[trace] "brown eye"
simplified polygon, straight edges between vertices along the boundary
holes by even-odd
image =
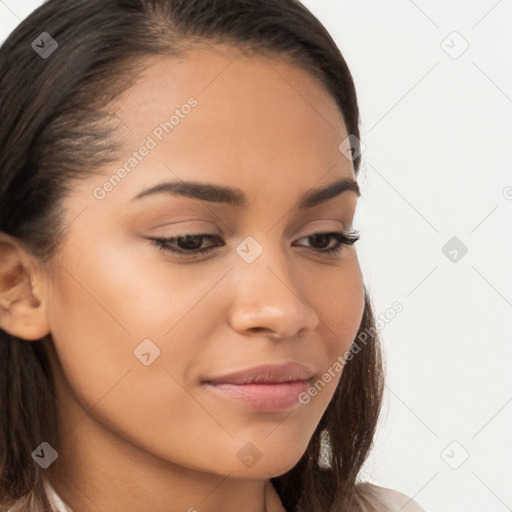
[[[210,240],[220,239],[217,235],[205,234],[186,234],[186,235],[167,238],[151,238],[150,240],[156,244],[158,248],[178,254],[186,257],[190,255],[200,254],[204,254],[211,251],[217,246],[222,244],[218,244],[204,248],[201,248],[205,239]]]
[[[347,234],[340,232],[318,232],[302,238],[303,239],[314,239],[318,241],[320,246],[328,246],[331,239],[337,240],[334,246],[328,249],[322,248],[319,249],[313,248],[316,252],[327,254],[331,256],[335,256],[342,251],[344,245],[352,245],[360,239],[359,232],[354,230]]]
[[[185,258],[209,253],[217,247],[224,245],[219,235],[205,234],[185,234],[183,235],[166,238],[150,238],[149,240],[160,249],[169,252],[173,253]],[[316,240],[311,249],[318,253],[335,256],[342,250],[344,245],[352,245],[361,238],[358,231],[352,231],[347,234],[340,232],[318,232],[302,238],[299,240],[310,239]],[[217,241],[217,243],[206,247],[202,247],[205,240]],[[324,247],[329,247],[332,240],[335,240],[335,245],[327,249]]]

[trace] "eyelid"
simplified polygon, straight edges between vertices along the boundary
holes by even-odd
[[[303,228],[298,235],[294,235],[291,241],[295,241],[304,237],[310,236],[314,234],[323,233],[331,231],[346,233],[350,232],[352,229],[352,221],[349,225],[347,229],[341,220],[326,219],[324,220],[318,220],[308,224],[308,227]],[[216,236],[226,238],[233,235],[232,231],[226,234],[224,230],[221,229],[200,227],[193,227],[188,225],[185,227],[176,228],[172,233],[155,234],[150,236],[161,238],[173,238],[191,235],[195,236],[204,235]],[[158,226],[158,228],[167,227],[170,225],[168,224]],[[335,225],[325,225],[329,222]],[[214,226],[216,225],[212,223],[206,223]]]
[[[352,222],[347,230],[345,227],[345,224],[341,221],[335,221],[325,219],[327,220],[314,221],[313,223],[309,223],[307,228],[305,228],[299,233],[305,233],[302,235],[298,235],[301,237],[305,236],[309,236],[316,233],[322,233],[330,231],[340,231],[345,233],[351,230]],[[336,224],[333,226],[325,225],[327,221]]]
[[[204,248],[199,248],[189,251],[181,249],[172,248],[171,245],[181,238],[196,237],[200,239],[214,240],[216,238],[222,238],[215,235],[204,233],[185,233],[180,235],[176,235],[166,238],[148,238],[147,240],[159,249],[173,254],[177,256],[179,260],[193,262],[205,257],[214,251],[220,245],[218,244]],[[311,238],[318,234],[328,236],[330,240],[336,240],[336,245],[328,249],[311,249],[314,253],[333,258],[337,258],[340,253],[344,254],[343,247],[355,244],[360,238],[359,231],[353,229],[347,232],[336,230],[326,230],[319,229],[297,238],[296,241]]]

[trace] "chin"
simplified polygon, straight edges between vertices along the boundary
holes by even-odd
[[[270,435],[266,438],[262,438],[261,441],[247,442],[236,449],[235,453],[237,460],[235,465],[227,463],[232,467],[227,468],[228,472],[232,471],[234,475],[240,478],[257,478],[266,479],[276,477],[284,474],[291,470],[300,460],[307,448],[309,439],[302,440],[292,436],[288,436],[287,440],[283,440],[276,436],[272,439],[275,433]]]
[[[283,475],[292,469],[298,462],[301,456],[294,458],[290,457],[286,460],[274,458],[268,458],[264,463],[263,458],[252,467],[245,467],[241,464],[238,464],[234,467],[227,464],[223,473],[218,466],[212,468],[212,472],[218,473],[223,475],[230,474],[230,477],[234,478],[256,480],[265,480]]]

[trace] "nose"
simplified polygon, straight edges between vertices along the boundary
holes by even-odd
[[[274,251],[266,250],[257,260],[250,264],[243,261],[238,262],[231,273],[233,300],[229,315],[232,328],[242,334],[253,333],[263,333],[273,338],[296,338],[305,336],[310,331],[314,330],[319,322],[319,316],[307,302],[307,297],[303,296],[301,288],[286,266],[283,256]]]

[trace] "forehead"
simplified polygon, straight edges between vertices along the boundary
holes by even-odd
[[[120,134],[123,147],[117,166],[127,161],[132,153],[141,147],[151,138],[154,146],[125,181],[122,188],[133,197],[141,189],[165,179],[196,181],[232,185],[256,194],[265,182],[274,190],[281,188],[296,195],[311,187],[325,184],[341,177],[353,177],[352,163],[337,148],[348,135],[342,115],[336,103],[319,79],[308,72],[286,62],[258,55],[249,57],[236,51],[220,51],[203,49],[192,52],[181,58],[157,56],[144,61],[144,69],[133,86],[122,95],[112,107],[122,124]]]
[[[343,120],[341,114],[333,98],[325,87],[320,78],[288,61],[285,57],[254,54],[248,55],[234,48],[214,46],[210,48],[201,47],[187,52],[183,57],[161,56],[146,57],[141,61],[141,70],[134,85],[120,97],[121,105],[117,108],[124,113],[126,120],[130,126],[131,114],[136,120],[142,108],[147,116],[162,108],[170,107],[184,95],[194,95],[202,100],[203,107],[211,107],[223,101],[226,108],[230,105],[244,108],[235,111],[241,115],[248,113],[266,112],[267,107],[279,107],[284,110],[291,107],[299,114],[320,116],[334,130]]]

